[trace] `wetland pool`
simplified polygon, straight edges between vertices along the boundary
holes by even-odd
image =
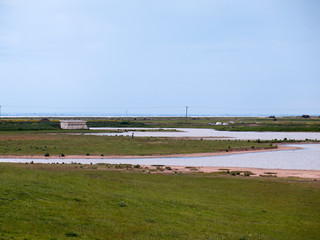
[[[143,132],[138,130],[155,130],[151,128],[90,128],[90,130],[121,130],[119,131],[127,130],[126,132],[114,133],[85,133],[85,135],[116,136],[132,136],[133,133],[137,137],[175,137],[179,138],[184,137],[197,138],[218,139],[225,140],[223,139],[238,140],[271,140],[276,139],[281,140],[285,138],[289,139],[302,140],[309,139],[316,140],[320,140],[320,132],[249,132],[227,131],[220,131],[212,129],[186,128],[173,128],[178,131],[171,131],[148,132],[149,131]],[[165,130],[170,130],[170,128],[161,128]]]
[[[7,158],[0,159],[0,162],[24,163],[33,161],[35,163],[69,163],[73,162],[85,164],[107,163],[116,164],[130,164],[151,165],[186,166],[201,166],[224,167],[244,167],[253,168],[276,169],[316,170],[320,170],[320,144],[289,144],[285,146],[300,147],[301,149],[294,150],[284,150],[264,152],[243,153],[228,155],[211,156],[201,157],[175,157],[170,158],[166,157],[162,158],[129,158],[121,159],[117,158],[113,159],[105,159],[101,158],[93,159],[69,159],[65,158],[49,159],[29,159]]]

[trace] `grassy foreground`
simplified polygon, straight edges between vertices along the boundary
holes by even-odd
[[[269,143],[260,143],[256,141],[227,141],[229,140],[219,141],[189,140],[165,138],[135,138],[120,136],[116,137],[106,136],[75,135],[55,134],[56,135],[40,133],[31,133],[0,134],[0,155],[43,155],[47,154],[51,155],[93,155],[97,156],[106,155],[141,155],[168,154],[177,154],[192,153],[207,152],[228,151],[246,149],[276,148]]]
[[[0,239],[133,239],[229,239],[233,240],[266,239],[318,239],[320,232],[320,186],[318,182],[289,179],[269,179],[238,177],[230,177],[218,175],[167,175],[110,171],[86,168],[79,168],[74,165],[2,164],[0,166]]]

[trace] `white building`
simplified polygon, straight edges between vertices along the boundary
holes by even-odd
[[[87,124],[86,126],[86,121],[82,120],[60,120],[60,125],[62,129],[88,129]]]

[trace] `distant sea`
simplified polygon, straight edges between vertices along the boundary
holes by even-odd
[[[75,112],[71,113],[2,113],[0,117],[4,118],[7,117],[185,117],[185,114],[154,114],[146,113],[134,114],[112,113],[108,114],[104,113],[80,113]],[[307,114],[311,116],[320,116],[320,114],[310,114],[306,113],[296,114],[289,113],[275,114],[265,113],[267,114],[244,113],[238,114],[240,113],[228,114],[210,114],[206,113],[200,114],[194,114],[190,113],[187,117],[261,117],[276,116],[280,117],[287,116],[300,116],[304,114]]]

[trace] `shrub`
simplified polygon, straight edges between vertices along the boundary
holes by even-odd
[[[126,205],[122,200],[119,204],[120,207],[126,207]]]
[[[250,171],[244,171],[244,176],[245,176],[256,175]]]
[[[161,167],[163,166],[157,166],[156,169],[161,171],[165,170]]]
[[[135,167],[133,168],[140,168],[140,165],[138,164],[133,166]]]
[[[70,237],[78,237],[79,235],[73,231],[69,232],[67,232],[66,231],[65,236]]]
[[[51,155],[49,153],[45,153],[44,155],[45,157],[49,157]]]
[[[148,218],[147,217],[146,222],[151,223],[155,223],[156,221],[152,218]]]
[[[231,175],[236,176],[236,175],[240,175],[241,171],[231,171]]]

